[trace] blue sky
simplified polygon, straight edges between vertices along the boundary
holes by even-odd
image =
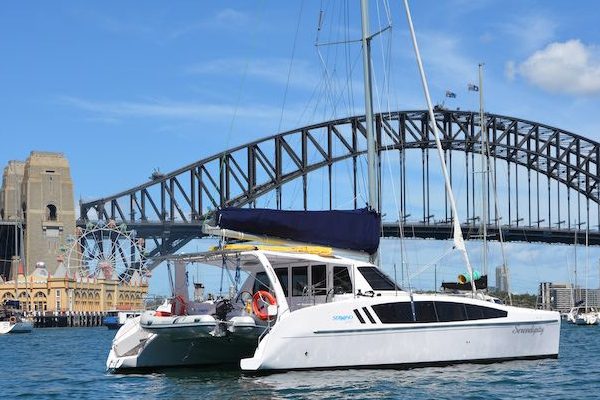
[[[324,46],[318,54],[315,45],[320,9],[324,10],[319,42],[359,38],[358,1],[305,2],[247,1],[209,2],[109,2],[54,1],[5,3],[0,14],[0,108],[1,162],[26,158],[31,150],[63,151],[71,163],[76,198],[90,199],[114,193],[145,181],[155,167],[166,172],[241,143],[314,122],[362,112],[361,70],[357,47]],[[447,1],[413,0],[413,16],[434,100],[442,101],[445,90],[452,89],[458,96],[445,104],[463,109],[477,109],[477,98],[465,90],[468,82],[476,81],[477,63],[485,62],[486,110],[542,122],[599,140],[595,115],[600,105],[600,40],[597,27],[600,16],[597,2],[457,0]],[[394,28],[374,44],[374,64],[388,67],[375,67],[377,110],[424,108],[424,104],[402,8],[395,0],[388,11]],[[567,280],[568,247],[513,245],[511,265],[517,290],[534,292],[540,278]],[[384,3],[371,2],[372,31],[385,24],[387,18]],[[413,248],[434,247],[441,254],[448,245],[426,241]],[[328,69],[334,88],[323,89],[324,64]],[[339,101],[328,103],[325,97],[334,94]],[[598,283],[598,270],[589,277]],[[534,260],[543,265],[528,266]],[[591,259],[598,260],[595,249]]]

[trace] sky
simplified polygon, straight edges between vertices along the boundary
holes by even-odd
[[[0,13],[0,138],[0,163],[26,158],[31,150],[62,151],[70,162],[76,201],[106,196],[145,182],[156,167],[165,173],[231,147],[279,132],[338,117],[362,113],[362,76],[359,45],[325,45],[326,43],[360,38],[358,1],[217,1],[143,2],[101,1],[11,2],[4,4]],[[446,101],[448,107],[474,111],[478,106],[477,97],[467,91],[467,83],[477,81],[477,63],[485,62],[485,108],[490,112],[537,121],[600,140],[594,116],[600,105],[600,39],[597,24],[600,18],[597,2],[469,0],[412,1],[412,13],[434,102]],[[374,40],[375,107],[377,111],[425,108],[404,13],[400,2],[371,2],[371,31],[382,29],[391,21],[393,27]],[[509,255],[514,291],[535,293],[539,280],[570,280],[573,249],[568,246],[509,244]],[[414,265],[430,262],[445,252],[448,242],[416,241],[407,244]],[[445,272],[447,280],[460,271],[460,261],[452,254],[445,263],[456,266]],[[596,266],[600,252],[590,249],[590,263]],[[428,288],[429,270],[420,277],[420,287]],[[588,278],[597,286],[598,270],[594,267]],[[479,256],[478,244],[468,244],[474,258]],[[456,99],[444,99],[446,89],[456,93]],[[396,254],[396,245],[386,243],[388,254]],[[156,274],[157,291],[162,291],[161,274]],[[437,256],[428,258],[429,248]],[[384,266],[389,272],[391,259]]]

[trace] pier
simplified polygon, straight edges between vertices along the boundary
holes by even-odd
[[[66,313],[47,315],[35,314],[31,316],[33,320],[35,328],[46,328],[69,327],[95,327],[102,326],[102,320],[106,313],[88,312]]]

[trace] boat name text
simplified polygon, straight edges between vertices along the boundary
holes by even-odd
[[[512,332],[514,334],[535,334],[539,333],[540,335],[543,334],[544,328],[542,327],[533,327],[523,328],[515,327]]]

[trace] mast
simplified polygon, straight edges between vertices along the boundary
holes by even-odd
[[[444,158],[443,151],[439,137],[439,134],[432,105],[427,82],[417,42],[411,15],[408,3],[408,0],[404,0],[405,9],[414,49],[419,70],[423,89],[425,95],[428,108],[429,120],[434,137],[444,179],[453,217],[453,232],[454,247],[460,251],[463,257],[467,271],[470,277],[471,287],[474,296],[476,293],[476,286],[473,278],[473,272],[466,249],[458,216],[456,204]]]
[[[586,256],[585,269],[585,289],[584,287],[585,293],[585,311],[587,314],[588,310],[588,285],[589,263],[589,225],[586,225],[586,232],[585,245],[586,253],[585,251]]]
[[[479,63],[479,99],[480,107],[479,111],[480,123],[481,147],[482,185],[482,215],[481,222],[482,226],[483,244],[482,254],[483,258],[483,274],[488,274],[488,259],[487,236],[487,187],[488,179],[487,144],[487,130],[484,126],[483,92],[483,63]]]
[[[367,142],[368,175],[369,197],[369,207],[376,212],[379,212],[377,166],[377,145],[373,127],[372,85],[371,84],[372,79],[371,74],[371,64],[370,60],[371,54],[371,50],[370,45],[371,39],[369,31],[368,8],[368,0],[361,0],[362,43],[363,51],[364,93],[365,91],[365,118]],[[372,261],[376,261],[378,257],[378,251],[370,257]]]

